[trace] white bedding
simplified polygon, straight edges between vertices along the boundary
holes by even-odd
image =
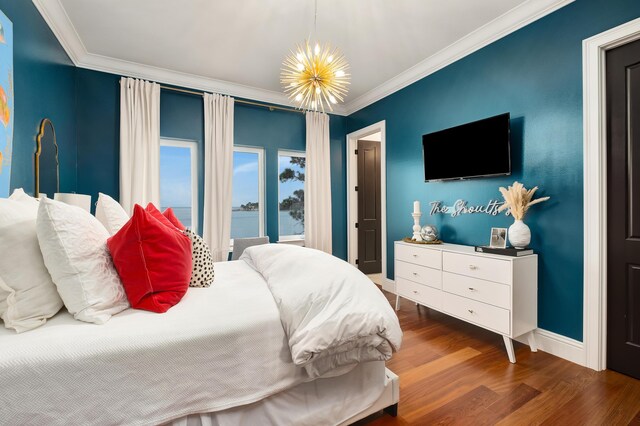
[[[303,369],[293,364],[276,305],[263,279],[243,261],[215,263],[216,279],[211,288],[190,288],[183,301],[164,314],[127,309],[102,326],[75,321],[66,311],[60,313],[38,329],[18,335],[7,329],[0,330],[0,424],[49,425],[159,424],[189,414],[215,411],[250,403],[309,380]]]
[[[283,244],[270,244],[248,247],[241,257],[263,276],[277,304],[294,363],[304,367],[310,377],[318,377],[333,373],[338,369],[369,361],[387,360],[400,348],[402,333],[397,316],[384,296],[368,277],[356,268],[344,261],[321,251]]]
[[[318,379],[310,382],[306,382],[252,404],[211,413],[204,413],[187,416],[171,422],[169,426],[237,426],[241,425],[278,426],[303,426],[338,425],[371,407],[381,396],[387,386],[392,386],[385,379],[385,364],[381,361],[361,363],[349,373],[336,377]]]

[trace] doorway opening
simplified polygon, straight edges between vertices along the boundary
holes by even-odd
[[[382,121],[347,135],[347,190],[348,261],[370,277],[377,284],[387,291],[395,291],[393,281],[389,280],[386,275],[387,268],[386,205],[386,177],[385,122]]]

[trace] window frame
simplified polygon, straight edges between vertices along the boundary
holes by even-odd
[[[237,152],[258,154],[258,199],[259,207],[258,211],[259,215],[259,238],[265,236],[266,211],[265,200],[265,166],[264,162],[265,154],[265,149],[261,147],[237,145],[234,145],[233,150],[234,155]],[[234,239],[230,237],[230,248],[232,251]],[[233,186],[232,188],[232,195],[233,193]],[[232,180],[232,186],[233,184],[233,178]]]
[[[198,233],[199,207],[198,198],[199,200],[199,189],[198,180],[199,176],[198,171],[198,152],[199,144],[197,140],[179,139],[163,137],[160,140],[160,147],[166,146],[169,147],[185,148],[190,150],[191,183],[191,189],[192,193],[191,202],[191,218],[192,222],[190,228],[194,233]],[[163,172],[159,169],[160,174]]]
[[[280,235],[281,226],[280,225],[280,211],[279,207],[280,203],[280,183],[279,179],[280,169],[279,171],[280,158],[281,156],[298,157],[302,157],[306,158],[306,151],[288,150],[278,150],[277,155],[278,162],[277,179],[278,188],[277,195],[278,228],[278,242],[289,243],[304,243],[305,239],[304,228],[303,229],[303,234],[299,235]],[[307,183],[305,178],[304,186],[305,196],[307,191]],[[305,168],[305,175],[306,173],[306,166]]]

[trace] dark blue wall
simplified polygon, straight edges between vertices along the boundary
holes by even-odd
[[[78,68],[76,85],[77,101],[77,125],[78,155],[77,161],[78,177],[78,193],[91,194],[94,204],[97,200],[97,193],[102,192],[118,199],[119,193],[119,76]]]
[[[13,154],[12,159],[11,188],[23,187],[29,194],[34,192],[34,162],[35,140],[40,122],[44,118],[50,118],[54,124],[59,148],[60,174],[60,189],[68,192],[76,190],[76,154],[74,86],[75,82],[75,68],[67,55],[31,1],[0,0],[0,9],[13,22],[14,40],[14,90],[15,96]]]
[[[579,340],[583,337],[583,229],[582,40],[640,16],[640,3],[636,0],[578,0],[570,5],[399,91],[348,117],[348,133],[381,120],[386,120],[387,168],[388,274],[393,277],[393,242],[411,233],[412,219],[410,215],[414,198],[420,200],[425,210],[429,201],[440,200],[449,205],[461,198],[475,204],[501,197],[497,189],[518,180],[528,186],[541,186],[540,195],[551,195],[552,201],[533,207],[525,221],[531,228],[533,236],[531,245],[539,254],[539,327]],[[509,177],[438,183],[424,183],[421,140],[421,135],[504,112],[511,112],[513,137],[513,174]],[[459,217],[422,217],[422,223],[433,223],[440,227],[444,241],[473,245],[488,244],[491,227],[508,227],[513,221],[508,218],[476,214]],[[454,157],[441,161],[457,161]]]
[[[78,142],[78,192],[92,195],[96,199],[98,191],[119,198],[119,76],[89,70],[77,69]],[[305,151],[305,120],[302,114],[255,107],[236,103],[235,114],[234,140],[236,145],[263,147],[265,151],[266,183],[266,231],[272,241],[278,241],[277,199],[278,195],[278,149]],[[161,137],[199,141],[200,150],[200,206],[203,206],[203,147],[204,133],[203,102],[202,97],[163,90],[161,94]],[[345,162],[344,158],[346,119],[339,116],[331,116],[330,120],[332,171],[333,249],[335,256],[346,258],[346,227]],[[202,230],[202,213],[198,228]]]

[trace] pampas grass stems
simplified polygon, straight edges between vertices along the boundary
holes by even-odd
[[[503,205],[499,207],[498,211],[501,212],[508,209],[510,214],[514,217],[515,220],[523,220],[529,208],[534,205],[550,199],[550,197],[543,197],[533,200],[533,197],[538,188],[537,186],[529,190],[526,189],[523,184],[516,181],[506,189],[500,186],[499,190],[505,201]]]

